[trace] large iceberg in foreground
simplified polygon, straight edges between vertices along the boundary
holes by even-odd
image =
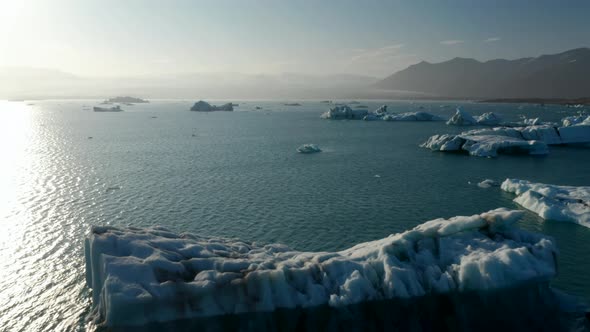
[[[578,186],[562,186],[539,183],[533,183],[525,180],[513,179],[506,179],[501,186],[503,190],[517,195],[514,201],[525,208],[534,212],[544,219],[548,219],[560,221],[570,221],[590,228],[590,187]]]
[[[282,308],[289,309],[325,306],[334,308],[371,301],[418,299],[426,296],[496,292],[523,285],[546,284],[556,273],[556,249],[551,238],[521,230],[515,224],[524,213],[501,208],[477,215],[431,220],[408,231],[370,242],[362,243],[340,252],[298,252],[280,244],[262,245],[236,240],[203,237],[186,233],[178,235],[162,228],[135,228],[93,227],[85,242],[86,281],[93,291],[93,313],[98,323],[109,326],[136,325],[150,322],[257,312],[269,312]],[[447,300],[438,304],[434,311],[449,310]]]

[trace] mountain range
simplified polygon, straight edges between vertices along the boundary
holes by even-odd
[[[556,54],[512,60],[499,59],[482,62],[467,58],[455,58],[451,60],[439,63],[429,63],[424,61],[397,72],[374,84],[378,89],[411,91],[449,98],[574,98],[590,96],[590,48],[579,48]]]

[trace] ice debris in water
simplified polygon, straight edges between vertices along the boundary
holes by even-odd
[[[544,219],[573,222],[590,228],[590,187],[582,186],[563,186],[529,182],[530,181],[515,179],[506,179],[501,186],[503,190],[517,195],[514,201],[525,208],[537,214]]]
[[[106,326],[137,325],[152,321],[162,321],[253,312],[269,312],[279,308],[307,308],[322,305],[337,307],[374,300],[393,299],[416,299],[425,295],[459,294],[476,291],[498,291],[525,284],[546,283],[556,275],[556,249],[551,238],[519,229],[515,224],[524,212],[501,208],[477,215],[431,220],[408,231],[336,252],[299,252],[280,244],[260,245],[243,241],[199,236],[187,233],[175,234],[163,228],[137,228],[93,227],[85,241],[86,281],[93,291],[93,315],[98,323]]]
[[[297,148],[297,152],[307,154],[321,152],[321,150],[317,145],[313,144],[303,144]]]
[[[478,187],[486,189],[494,186],[498,186],[498,183],[495,181],[491,179],[485,179],[477,184],[478,186]]]

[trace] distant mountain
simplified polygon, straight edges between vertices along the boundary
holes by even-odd
[[[396,73],[376,83],[377,88],[387,90],[400,90],[420,92],[444,97],[477,98],[573,98],[590,96],[590,48],[578,48],[558,54],[512,60],[499,59],[482,62],[473,59],[457,58],[439,63],[420,62]]]

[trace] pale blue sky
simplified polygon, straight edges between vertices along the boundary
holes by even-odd
[[[0,0],[0,41],[4,48],[0,55],[0,66],[28,66],[53,68],[77,74],[97,76],[144,75],[190,72],[222,72],[267,73],[294,72],[310,74],[350,73],[383,76],[422,60],[436,62],[459,56],[486,60],[496,58],[513,58],[565,51],[572,48],[590,46],[590,1],[519,1],[515,0],[481,1],[386,1],[368,0],[237,1],[73,0]]]

